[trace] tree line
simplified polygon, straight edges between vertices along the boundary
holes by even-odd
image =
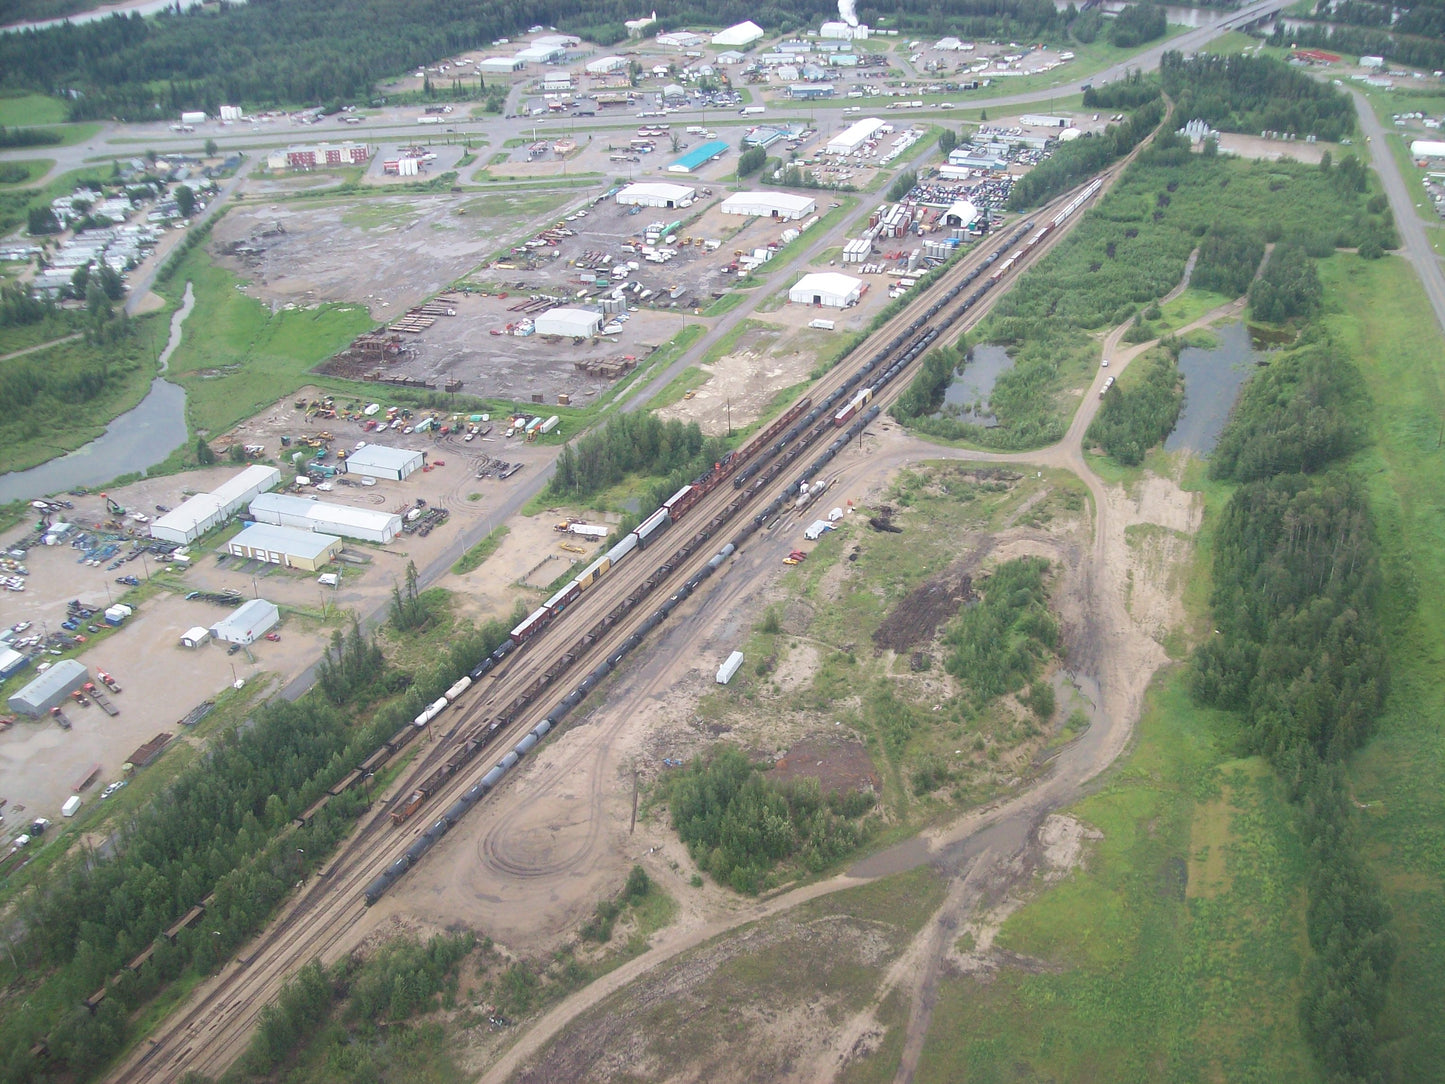
[[[1197,650],[1190,675],[1191,691],[1200,702],[1242,713],[1251,750],[1268,758],[1294,801],[1309,860],[1307,924],[1309,947],[1299,1011],[1301,1030],[1329,1080],[1362,1083],[1381,1079],[1375,1033],[1396,951],[1390,911],[1378,882],[1361,857],[1341,762],[1369,738],[1388,691],[1388,664],[1378,616],[1380,577],[1377,545],[1366,488],[1341,462],[1357,444],[1358,430],[1349,414],[1363,405],[1359,374],[1337,346],[1317,334],[1304,348],[1254,377],[1235,409],[1210,468],[1213,477],[1240,482],[1215,530],[1212,605],[1216,633]],[[1303,439],[1313,442],[1307,455],[1290,446]]]
[[[944,668],[967,687],[979,705],[1022,688],[1034,678],[1042,661],[1058,649],[1059,637],[1057,623],[1048,608],[1045,580],[1050,563],[1041,557],[1026,557],[1003,562],[992,571],[986,580],[973,582],[984,598],[978,603],[965,608],[945,632],[941,640],[950,650]]]
[[[547,492],[553,500],[577,500],[592,496],[636,473],[673,476],[678,471],[692,478],[727,452],[726,442],[718,438],[705,438],[696,422],[664,421],[649,412],[614,414],[605,424],[563,447]]]
[[[1265,243],[1258,234],[1233,221],[1216,221],[1207,230],[1200,242],[1190,282],[1192,287],[1234,298],[1242,296],[1247,292],[1265,253]]]
[[[1401,24],[1389,31],[1363,27],[1292,21],[1288,30],[1279,22],[1266,42],[1274,48],[1314,47],[1357,55],[1377,55],[1402,64],[1433,71],[1445,68],[1445,35],[1440,32],[1441,12],[1417,7],[1420,16],[1406,24],[1410,14],[1402,16]],[[1404,26],[1416,27],[1415,32],[1405,33]]]
[[[1260,321],[1278,324],[1312,319],[1322,307],[1323,289],[1314,262],[1301,245],[1281,242],[1271,253],[1270,258],[1249,290],[1249,301],[1253,316]]]
[[[1108,125],[1101,135],[1087,134],[1071,142],[1059,144],[1050,156],[1016,181],[1007,202],[1008,209],[1019,211],[1039,205],[1095,175],[1131,151],[1156,128],[1165,112],[1156,87],[1150,97],[1131,111],[1124,122]]]

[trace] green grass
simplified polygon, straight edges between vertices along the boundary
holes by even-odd
[[[724,315],[740,305],[752,295],[740,289],[729,289],[704,310],[702,315],[709,317],[719,317]]]
[[[1445,739],[1438,722],[1445,714],[1445,650],[1445,513],[1439,480],[1445,463],[1440,437],[1445,404],[1445,357],[1438,328],[1409,265],[1396,257],[1370,262],[1339,254],[1320,265],[1327,298],[1326,326],[1355,354],[1374,402],[1371,421],[1375,444],[1358,458],[1358,467],[1368,481],[1381,549],[1385,588],[1381,613],[1392,669],[1391,693],[1374,739],[1350,764],[1354,797],[1362,806],[1363,849],[1384,885],[1401,946],[1381,1027],[1387,1073],[1400,1080],[1426,1079],[1445,1063],[1445,1031],[1434,1008],[1445,1002],[1445,761]]]
[[[0,125],[7,127],[26,127],[64,123],[67,116],[66,104],[60,99],[40,94],[23,94],[15,96],[0,96]]]
[[[711,374],[695,366],[689,366],[675,377],[648,402],[645,408],[650,411],[660,410],[684,399],[687,392],[694,390],[711,379]]]
[[[1263,762],[1231,759],[1232,719],[1194,707],[1177,672],[1155,683],[1140,723],[1138,745],[1101,789],[1070,812],[1103,833],[1085,865],[1007,920],[996,945],[1040,962],[1046,970],[1006,967],[987,985],[961,976],[945,978],[916,1079],[926,1081],[1049,1079],[1075,1081],[1315,1080],[1294,1016],[1303,943],[1303,877],[1306,859],[1292,830],[1292,814]]]
[[[452,567],[452,572],[457,575],[466,575],[482,565],[490,555],[496,551],[509,532],[509,528],[504,525],[494,529],[484,538],[464,554]]]
[[[54,126],[54,130],[58,131],[61,137],[60,143],[51,146],[71,146],[86,142],[92,139],[100,132],[102,125],[98,122],[81,122]]]
[[[237,290],[238,279],[211,263],[200,245],[184,258],[165,288],[174,301],[183,292],[186,281],[194,282],[196,309],[185,325],[182,342],[170,361],[170,375],[187,390],[187,417],[192,430],[216,435],[311,380],[309,370],[375,324],[363,306],[329,304],[314,309],[271,312],[265,305]]]
[[[47,173],[55,166],[55,159],[29,159],[5,162],[6,167],[18,167],[25,170],[27,176],[22,180],[9,181],[2,187],[15,187],[33,184]]]
[[[458,213],[491,218],[507,218],[513,221],[532,219],[554,211],[576,198],[575,193],[568,190],[545,189],[539,190],[518,189],[514,191],[490,192],[467,201]]]

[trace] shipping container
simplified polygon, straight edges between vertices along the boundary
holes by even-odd
[[[741,666],[744,660],[744,654],[739,651],[733,651],[717,671],[716,682],[720,684],[727,685]]]

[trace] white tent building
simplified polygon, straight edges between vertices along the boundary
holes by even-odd
[[[958,200],[953,203],[944,214],[943,218],[944,226],[966,228],[979,218],[977,209],[969,200]]]
[[[602,326],[602,314],[592,310],[573,308],[554,308],[534,318],[536,334],[581,338],[595,334]]]
[[[425,455],[419,451],[370,444],[349,454],[346,461],[348,473],[401,481],[423,466]]]
[[[279,622],[279,611],[275,604],[267,600],[253,599],[244,603],[210,628],[211,635],[218,640],[230,643],[248,644],[262,636]]]
[[[259,494],[250,504],[250,514],[257,522],[305,529],[343,537],[386,544],[393,540],[402,528],[401,516],[394,513],[327,502],[305,497],[274,493]]]
[[[817,205],[813,197],[797,194],[778,192],[740,192],[730,196],[719,206],[722,212],[730,214],[765,217],[783,220],[793,220],[800,219],[815,212]]]
[[[1416,140],[1410,144],[1410,155],[1416,159],[1445,158],[1445,142],[1438,141]]]
[[[850,154],[874,137],[885,127],[885,122],[878,118],[864,118],[857,121],[843,132],[829,140],[825,150],[830,154]]]
[[[789,300],[795,303],[828,307],[843,308],[856,304],[861,297],[863,286],[862,280],[836,272],[823,272],[806,274],[789,290]]]
[[[696,200],[696,187],[672,183],[650,182],[639,182],[628,185],[618,192],[615,198],[618,205],[638,205],[647,207],[678,208],[689,206]]]
[[[727,47],[741,47],[757,41],[764,37],[764,32],[758,25],[751,21],[746,21],[730,27],[713,35],[712,44]]]

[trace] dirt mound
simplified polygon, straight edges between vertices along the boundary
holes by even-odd
[[[929,579],[909,593],[892,611],[873,634],[875,648],[903,654],[918,644],[930,642],[940,626],[952,617],[961,606],[978,598],[972,587],[972,574],[964,569],[976,567],[978,554],[964,561],[957,562],[941,573]]]

